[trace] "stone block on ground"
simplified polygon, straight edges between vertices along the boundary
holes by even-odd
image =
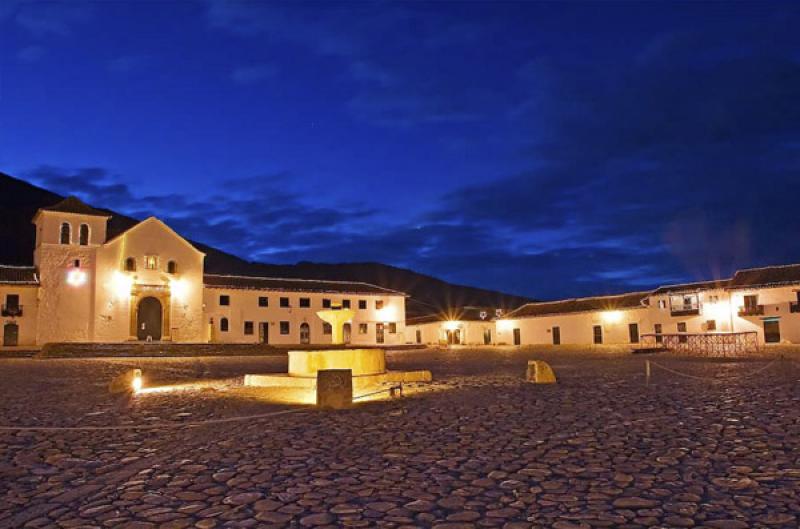
[[[556,383],[556,377],[551,367],[545,361],[530,360],[527,365],[526,380],[529,382],[540,384],[551,384]]]
[[[341,409],[352,406],[353,396],[352,370],[348,369],[329,369],[327,370],[319,370],[317,374],[317,406],[322,408]]]

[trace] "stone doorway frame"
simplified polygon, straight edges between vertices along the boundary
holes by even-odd
[[[171,341],[171,293],[169,285],[150,285],[134,284],[131,291],[129,310],[130,321],[129,330],[129,340],[138,342],[137,329],[139,302],[146,297],[153,297],[159,300],[162,306],[162,332],[161,341]]]

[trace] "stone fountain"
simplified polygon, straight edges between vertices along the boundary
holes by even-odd
[[[298,388],[315,389],[317,385],[317,378],[320,371],[337,370],[351,370],[353,390],[377,386],[387,383],[416,382],[430,382],[432,378],[430,371],[386,371],[385,350],[378,348],[344,348],[342,349],[310,350],[294,350],[288,352],[288,374],[251,374],[245,375],[244,385],[249,386],[280,388]],[[329,309],[317,311],[317,316],[331,326],[332,345],[344,345],[344,325],[353,319],[354,311],[336,306]]]

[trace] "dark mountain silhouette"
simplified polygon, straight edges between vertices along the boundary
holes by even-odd
[[[194,245],[207,254],[205,268],[208,273],[257,276],[362,281],[408,293],[411,297],[407,304],[408,317],[448,311],[450,307],[481,306],[511,309],[532,300],[526,298],[484,289],[452,284],[430,276],[405,269],[374,262],[329,264],[325,263],[301,262],[291,265],[281,265],[252,262],[192,240]],[[31,220],[38,209],[56,204],[65,197],[0,172],[0,264],[31,265],[36,232]],[[108,227],[108,237],[112,237],[136,224],[139,220],[93,205],[111,216]]]

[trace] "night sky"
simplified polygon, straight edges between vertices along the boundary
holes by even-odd
[[[231,3],[28,3],[0,2],[0,170],[48,188],[138,217],[157,215],[184,235],[250,259],[273,263],[378,261],[410,268],[455,282],[544,298],[619,292],[670,283],[727,276],[735,268],[800,261],[800,2],[610,3]]]

